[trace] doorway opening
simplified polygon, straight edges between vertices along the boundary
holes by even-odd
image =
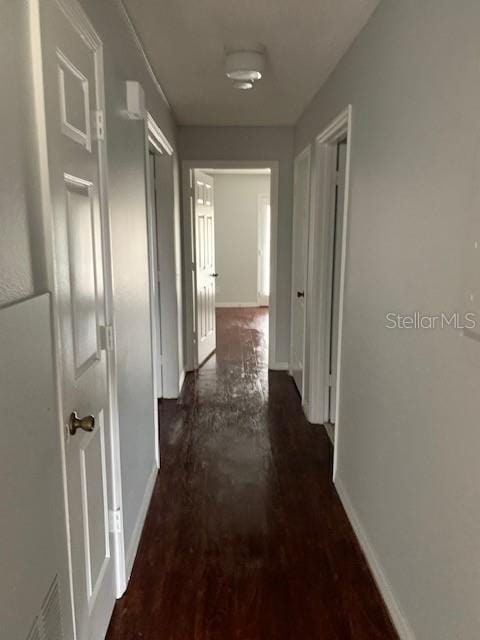
[[[199,369],[215,352],[217,341],[217,318],[222,325],[245,321],[254,322],[265,337],[268,356],[265,364],[275,362],[275,311],[277,192],[278,188],[278,163],[205,163],[184,163],[184,181],[185,223],[186,272],[192,274],[187,279],[187,327],[187,361],[189,370]]]
[[[248,308],[263,309],[261,315],[264,321],[268,318],[270,287],[270,169],[212,169],[194,170],[195,192],[194,213],[195,217],[196,311],[195,317],[197,360],[199,367],[216,351],[216,340],[217,314],[226,320],[237,317],[236,310]]]
[[[290,360],[290,372],[306,412],[304,383],[306,378],[304,374],[306,357],[305,343],[307,323],[307,275],[310,209],[310,177],[311,155],[309,144],[294,160],[294,201],[293,214],[292,263],[291,323]]]
[[[152,356],[152,372],[154,384],[154,397],[155,427],[157,431],[158,400],[162,398],[177,398],[182,385],[182,340],[181,307],[179,303],[181,296],[180,270],[179,266],[181,253],[180,238],[180,219],[175,203],[173,148],[163,134],[150,114],[146,116],[146,174],[147,220],[149,255],[150,308]],[[157,464],[160,465],[159,439],[156,430],[155,440]]]
[[[329,294],[328,298],[329,314],[329,338],[328,345],[329,351],[327,361],[329,382],[327,390],[328,400],[328,414],[326,422],[327,428],[334,438],[334,432],[336,420],[336,383],[338,375],[339,312],[340,308],[340,282],[342,259],[342,248],[343,214],[345,195],[345,182],[346,160],[347,139],[343,138],[336,143],[335,154],[335,169],[336,169],[333,204],[330,225]]]

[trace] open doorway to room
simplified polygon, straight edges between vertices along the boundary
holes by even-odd
[[[258,350],[266,369],[271,361],[275,323],[275,298],[274,291],[276,255],[275,240],[278,170],[276,164],[247,166],[218,166],[226,163],[214,163],[210,165],[185,167],[184,178],[187,182],[190,207],[185,213],[189,219],[184,228],[188,234],[185,245],[192,249],[186,259],[191,271],[191,303],[187,345],[190,349],[189,369],[197,369],[207,362],[216,351],[218,337],[224,344],[226,339],[225,327],[250,324],[262,337]]]
[[[304,374],[306,355],[305,342],[307,322],[307,314],[306,295],[308,270],[307,266],[308,258],[310,199],[310,177],[311,155],[310,146],[307,146],[294,160],[294,199],[292,233],[292,279],[291,314],[290,371],[305,410],[308,411],[305,401],[304,384]]]
[[[216,308],[263,308],[268,309],[270,288],[270,169],[260,169],[246,172],[231,172],[227,170],[215,170],[208,173],[213,177],[215,220],[215,262],[217,275],[216,284]]]
[[[177,398],[183,382],[183,340],[181,318],[181,248],[180,215],[175,203],[174,164],[173,149],[149,113],[147,115],[146,168],[147,218],[149,253],[150,309],[151,322],[152,368],[154,387],[154,403],[156,412],[158,398]],[[156,433],[155,441],[158,449],[158,438]],[[159,453],[157,449],[157,460],[159,463]]]
[[[270,283],[270,169],[231,170],[225,169],[207,171],[213,180],[214,230],[216,331],[220,340],[229,338],[226,334],[223,338],[219,333],[227,331],[227,327],[249,324],[259,335],[257,353],[262,364],[266,366],[268,362],[268,326]]]
[[[328,354],[328,381],[327,393],[328,401],[326,425],[333,439],[336,420],[336,404],[338,368],[340,295],[341,290],[340,285],[341,280],[343,224],[344,218],[345,184],[347,137],[337,140],[335,147],[335,193],[332,204],[332,211],[330,223],[330,246],[328,303],[329,327]]]
[[[347,107],[316,139],[313,170],[313,204],[310,228],[309,265],[308,291],[311,302],[309,315],[310,327],[316,327],[315,332],[310,331],[307,337],[306,349],[310,355],[305,388],[309,410],[308,417],[311,422],[323,424],[334,446],[334,472],[335,476],[341,416],[340,412],[343,303],[347,238],[350,148],[351,140],[351,107]]]

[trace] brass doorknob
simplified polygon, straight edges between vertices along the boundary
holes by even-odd
[[[95,425],[95,420],[94,416],[90,415],[79,419],[77,412],[72,412],[70,416],[69,425],[69,432],[71,436],[75,435],[78,429],[88,432],[93,432]]]

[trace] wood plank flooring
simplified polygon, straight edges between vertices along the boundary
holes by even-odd
[[[217,352],[197,374],[188,376],[181,400],[162,402],[160,422],[162,463],[128,591],[116,605],[107,638],[111,640],[365,640],[392,640],[397,638],[331,480],[332,468],[332,447],[322,427],[309,425],[302,413],[297,393],[287,372],[267,372],[267,311],[256,309],[222,309],[217,312]]]

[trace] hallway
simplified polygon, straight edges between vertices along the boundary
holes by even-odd
[[[196,375],[188,375],[181,401],[165,401],[161,406],[161,441],[162,463],[127,594],[116,604],[107,640],[337,640],[387,640],[397,638],[331,480],[332,448],[323,428],[306,423],[292,380],[285,372],[267,372],[267,349],[268,311],[255,309],[221,309],[217,311],[217,352]]]

